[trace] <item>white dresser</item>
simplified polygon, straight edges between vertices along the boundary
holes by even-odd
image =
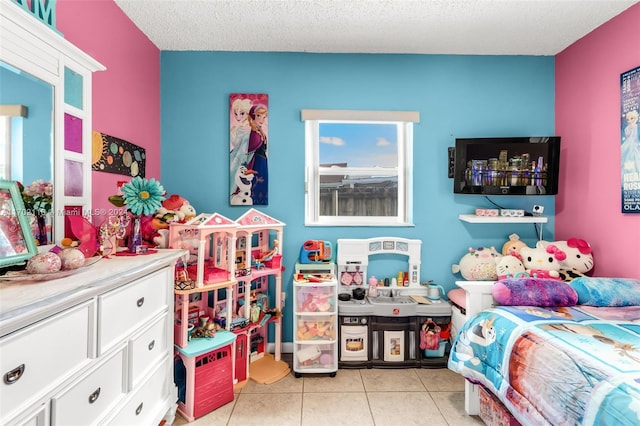
[[[153,254],[138,256],[115,256],[103,259],[68,277],[42,282],[18,282],[0,281],[0,397],[0,425],[85,425],[102,424],[125,425],[156,425],[164,419],[170,425],[175,414],[177,393],[173,378],[173,290],[175,261],[185,252],[178,250],[161,250]]]

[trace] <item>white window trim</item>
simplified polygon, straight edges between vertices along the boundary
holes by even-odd
[[[305,123],[305,226],[383,226],[387,227],[398,226],[406,227],[413,226],[412,220],[413,204],[413,123],[420,121],[419,112],[411,111],[371,111],[349,110],[318,110],[302,109],[301,118]],[[360,173],[367,174],[386,172],[398,177],[398,213],[397,217],[349,216],[320,216],[317,191],[320,176],[319,153],[317,140],[319,121],[327,122],[332,121],[362,122],[376,123],[385,122],[399,124],[399,166],[402,170],[383,168],[360,169]],[[328,168],[322,168],[323,174],[331,174],[332,170]],[[336,174],[343,174],[344,170],[335,170]]]

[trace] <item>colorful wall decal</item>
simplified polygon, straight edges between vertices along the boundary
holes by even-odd
[[[268,170],[267,151],[268,129],[268,94],[230,94],[230,112],[229,116],[230,124],[230,205],[268,205]]]
[[[92,170],[124,175],[134,177],[139,176],[143,178],[145,177],[146,154],[145,149],[129,142],[118,138],[95,131],[92,131]]]

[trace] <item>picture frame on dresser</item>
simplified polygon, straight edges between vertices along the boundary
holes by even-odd
[[[20,192],[16,181],[0,180],[0,269],[26,262],[30,258],[37,253],[37,247],[33,238],[29,221]]]

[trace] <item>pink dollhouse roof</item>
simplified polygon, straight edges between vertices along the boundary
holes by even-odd
[[[227,228],[232,228],[237,227],[237,223],[222,215],[217,213],[211,214],[200,214],[190,221],[198,223],[198,228],[212,228],[216,227]]]
[[[260,228],[264,228],[265,226],[270,227],[281,227],[285,225],[284,223],[277,220],[253,208],[252,208],[238,218],[235,222],[239,225],[245,227],[250,227],[254,226]]]

